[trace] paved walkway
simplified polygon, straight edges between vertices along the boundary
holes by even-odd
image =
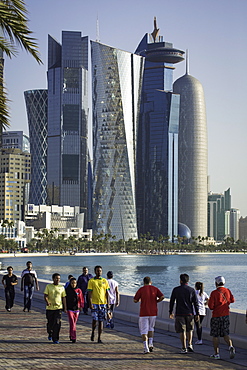
[[[179,353],[180,342],[176,334],[169,333],[162,331],[156,331],[155,338],[155,352],[146,355],[142,354],[142,344],[139,337],[138,329],[136,325],[117,320],[114,329],[105,329],[102,338],[104,343],[100,344],[90,341],[91,325],[91,320],[89,316],[81,315],[78,324],[77,332],[78,338],[76,343],[72,344],[68,339],[68,326],[67,317],[63,313],[62,327],[60,335],[60,344],[56,345],[47,340],[45,311],[44,303],[39,299],[33,299],[33,309],[30,313],[22,311],[22,295],[17,294],[15,306],[9,314],[4,307],[5,303],[3,299],[3,289],[0,289],[0,369],[36,369],[62,370],[69,369],[137,369],[148,370],[155,369],[247,369],[247,351],[238,349],[234,360],[229,360],[229,353],[223,344],[221,352],[222,360],[213,360],[208,357],[212,352],[212,345],[208,342],[196,349],[196,353],[183,355]]]

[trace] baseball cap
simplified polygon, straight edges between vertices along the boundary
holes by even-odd
[[[215,278],[215,282],[218,284],[222,283],[224,286],[225,282],[225,278],[222,276],[218,276]]]

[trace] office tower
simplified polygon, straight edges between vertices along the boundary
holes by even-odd
[[[173,48],[173,44],[163,41],[163,37],[158,35],[158,31],[155,19],[153,33],[145,35],[136,49],[136,53],[145,56],[145,64],[142,89],[137,146],[137,207],[138,229],[139,235],[149,233],[154,237],[158,239],[159,235],[168,236],[172,239],[174,235],[178,235],[177,198],[178,200],[178,140],[179,118],[179,95],[172,92],[172,88],[174,64],[183,61],[183,51]]]
[[[2,191],[0,193],[0,220],[7,220],[11,222],[17,221],[19,220],[24,221],[25,204],[29,201],[25,197],[27,184],[30,182],[30,154],[26,152],[23,152],[19,149],[13,148],[0,149],[0,179]]]
[[[203,88],[199,81],[188,73],[188,67],[185,75],[175,81],[173,87],[173,91],[180,95],[179,135],[178,144],[178,210],[178,221],[187,225],[190,229],[193,237],[207,237],[207,160],[207,133],[206,112]]]
[[[25,152],[30,153],[30,141],[28,136],[23,133],[23,131],[4,131],[2,134],[2,147],[5,148],[18,148],[22,151]]]
[[[231,208],[230,213],[230,237],[236,242],[238,239],[239,241],[239,225],[240,213],[239,209]]]
[[[48,122],[47,177],[48,203],[53,204],[73,206],[80,206],[80,213],[86,213],[87,209],[87,179],[88,157],[87,131],[88,119],[88,37],[82,37],[80,32],[63,31],[61,44],[49,35],[48,38]]]
[[[30,142],[31,164],[31,179],[29,195],[29,203],[38,205],[41,204],[46,204],[47,198],[47,94],[48,96],[46,88],[41,90],[29,90],[24,92],[28,121]]]
[[[247,239],[247,217],[240,217],[239,222],[239,238],[241,241],[245,241],[246,243]]]
[[[225,194],[218,193],[214,193],[210,192],[208,195],[208,226],[207,237],[213,237],[217,241],[223,241],[226,237],[230,237],[230,221],[231,199],[230,188],[223,193]]]
[[[143,65],[143,58],[139,56],[96,42],[91,42],[92,60],[92,74],[93,112],[93,186],[93,210],[94,232],[114,235],[118,239],[128,240],[137,238],[136,206],[135,201],[135,174],[136,152],[136,138]]]

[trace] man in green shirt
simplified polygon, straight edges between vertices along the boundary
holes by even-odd
[[[66,294],[65,290],[63,286],[59,284],[60,282],[60,274],[54,273],[52,276],[53,283],[46,286],[44,293],[44,297],[46,304],[46,312],[47,324],[48,340],[53,340],[53,343],[58,344],[59,342],[59,334],[61,326],[61,322],[62,310],[66,313],[67,312],[66,301]]]

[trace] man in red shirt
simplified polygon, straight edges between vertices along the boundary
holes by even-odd
[[[230,359],[233,359],[235,355],[235,349],[229,336],[229,328],[230,324],[229,319],[229,305],[235,301],[235,300],[230,290],[224,287],[225,279],[222,275],[215,278],[216,290],[212,291],[210,297],[208,301],[208,307],[213,310],[210,325],[211,329],[210,334],[213,338],[213,344],[215,353],[209,357],[216,359],[220,359],[219,348],[219,337],[223,337],[225,341],[229,347]]]
[[[143,342],[144,348],[144,354],[148,353],[153,351],[153,342],[154,330],[155,322],[158,311],[157,307],[157,303],[163,300],[164,296],[160,290],[156,287],[152,285],[151,278],[146,276],[143,280],[144,286],[139,289],[135,295],[134,300],[135,304],[140,301],[139,327]]]

